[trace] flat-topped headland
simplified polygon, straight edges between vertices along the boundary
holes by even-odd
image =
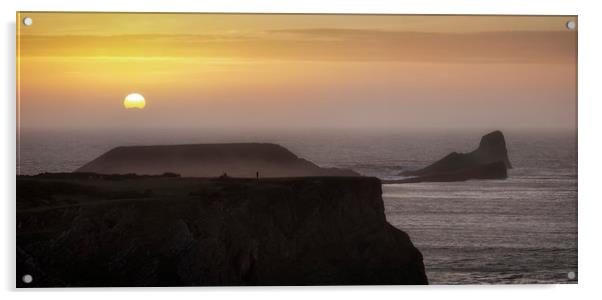
[[[327,168],[321,167],[305,159],[299,157],[287,149],[277,144],[265,143],[227,143],[221,144],[156,145],[152,146],[135,146],[117,147],[107,152],[76,170],[75,172],[90,172],[104,174],[142,174],[155,175],[170,172],[179,174],[186,177],[216,177],[224,174],[233,177],[285,177],[320,176],[357,176],[361,175],[349,169]]]
[[[86,173],[65,173],[17,177],[17,277],[30,273],[35,279],[29,286],[65,287],[102,286],[263,285],[410,284],[427,284],[421,253],[414,246],[406,233],[386,222],[379,178],[368,177],[316,177],[252,179],[246,178],[183,178],[171,173],[162,176],[106,175]],[[17,285],[24,286],[19,279]]]

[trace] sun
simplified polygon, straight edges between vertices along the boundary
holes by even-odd
[[[142,109],[146,106],[146,102],[144,97],[141,94],[137,93],[131,93],[126,96],[123,103],[124,107],[127,109],[133,108]]]

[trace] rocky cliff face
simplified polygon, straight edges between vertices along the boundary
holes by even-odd
[[[225,173],[233,177],[256,177],[257,171],[261,177],[335,176],[359,176],[359,174],[351,170],[331,168],[322,168],[296,155],[280,145],[265,143],[234,143],[230,144],[200,144],[116,147],[76,170],[76,172],[91,172],[103,174],[144,174],[153,175],[171,172],[193,177],[216,177]]]
[[[507,169],[512,167],[508,157],[504,135],[499,131],[494,131],[482,137],[477,149],[469,153],[460,153],[454,152],[426,167],[418,170],[401,172],[399,175],[416,177],[411,179],[395,181],[398,182],[442,181],[462,181],[470,179],[503,179],[507,178]]]
[[[69,180],[39,177],[18,177],[17,184],[17,278],[31,273],[35,281],[28,285],[18,281],[18,286],[134,286],[227,285],[318,285],[353,284],[427,284],[421,252],[414,247],[407,234],[391,226],[385,219],[380,182],[377,178],[354,177],[337,178],[333,177],[253,180],[247,179],[206,180],[187,178],[112,178],[109,182],[102,178]]]
[[[470,154],[475,155],[475,159],[482,164],[486,164],[501,161],[505,164],[507,168],[511,169],[512,167],[508,156],[504,134],[500,131],[494,131],[482,137],[478,148]]]

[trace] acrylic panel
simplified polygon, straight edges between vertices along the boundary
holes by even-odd
[[[16,286],[25,287],[220,286],[577,283],[577,16],[276,14],[18,12],[17,19]]]

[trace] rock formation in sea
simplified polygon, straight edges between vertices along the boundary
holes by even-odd
[[[472,179],[502,179],[507,178],[507,170],[506,166],[503,162],[499,161],[497,162],[484,164],[469,168],[460,169],[455,171],[435,173],[426,175],[397,180],[385,180],[384,183],[406,183],[429,182],[443,182],[464,181]]]
[[[168,176],[108,176],[71,173],[59,175],[18,176],[17,184],[17,279],[28,273],[35,279],[29,285],[17,280],[18,287],[163,286],[282,285],[401,284],[427,284],[422,255],[414,246],[406,233],[386,222],[379,178],[365,177],[321,177],[254,179],[205,179]]]
[[[460,153],[454,152],[426,167],[418,170],[402,172],[398,175],[415,177],[404,180],[400,180],[397,182],[445,181],[462,181],[470,179],[503,179],[507,178],[507,169],[512,167],[508,157],[504,135],[499,131],[494,131],[482,137],[477,149],[469,153]]]
[[[104,174],[139,174],[154,175],[172,172],[188,177],[216,177],[225,174],[232,177],[283,177],[318,176],[359,176],[359,174],[351,170],[334,168],[322,168],[307,160],[298,157],[293,153],[280,145],[267,143],[231,143],[229,144],[201,144],[179,145],[137,146],[118,147],[109,151],[78,169],[74,172],[90,172]]]

